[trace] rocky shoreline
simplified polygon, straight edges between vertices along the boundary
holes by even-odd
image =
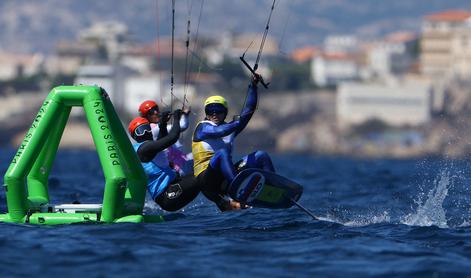
[[[245,139],[238,139],[239,145],[253,145],[253,138],[264,138],[255,145],[268,148],[272,151],[287,153],[291,152],[329,155],[352,156],[366,158],[412,158],[432,156],[439,156],[449,158],[463,158],[471,153],[471,120],[471,93],[468,87],[455,85],[448,90],[447,102],[441,115],[434,115],[431,121],[422,126],[414,127],[393,128],[376,135],[377,139],[370,139],[366,136],[356,136],[339,130],[336,124],[335,107],[335,92],[310,92],[265,96],[259,105],[259,109],[253,119],[255,123],[259,122],[264,124],[250,124],[245,133]]]
[[[256,149],[262,149],[272,152],[288,153],[292,152],[331,155],[352,156],[370,158],[406,158],[430,156],[441,156],[453,158],[463,157],[471,153],[471,121],[466,120],[471,117],[471,94],[466,87],[456,87],[449,91],[449,99],[443,115],[436,116],[427,124],[419,127],[393,130],[378,139],[370,140],[342,132],[336,127],[335,98],[335,92],[331,91],[268,93],[261,94],[258,109],[247,128],[236,140],[236,150],[242,152],[252,151]],[[2,137],[2,146],[17,147],[21,142],[45,96],[28,96],[29,109],[24,109],[21,117],[14,115],[14,121],[9,117],[0,118]],[[60,148],[95,148],[87,123],[83,120],[71,118],[68,123],[61,142]],[[183,134],[182,140],[188,152],[190,146],[192,131],[196,122],[203,117],[200,111],[194,109],[189,130]],[[230,114],[234,114],[242,105],[239,99],[228,99],[233,105]],[[193,100],[194,104],[201,103],[205,96]],[[411,133],[412,139],[407,139]]]

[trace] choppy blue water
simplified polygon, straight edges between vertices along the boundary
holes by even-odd
[[[237,212],[219,213],[213,205],[200,196],[183,211],[185,217],[165,223],[157,224],[70,225],[51,227],[0,223],[0,277],[43,275],[95,277],[214,277],[241,277],[265,275],[269,277],[364,277],[368,276],[417,277],[471,277],[471,173],[469,161],[419,160],[357,160],[341,158],[321,158],[291,155],[273,157],[279,172],[304,185],[305,192],[299,202],[324,220],[315,222],[296,207],[286,210],[251,209]],[[50,193],[53,203],[69,203],[77,199],[84,203],[100,203],[103,192],[103,177],[96,153],[84,151],[63,151],[58,154],[51,178]],[[3,176],[15,150],[0,150],[0,169]],[[146,212],[159,213],[159,208],[150,201],[146,203]],[[3,191],[0,196],[1,212],[7,210]]]

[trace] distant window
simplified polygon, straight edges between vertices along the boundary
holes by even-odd
[[[426,21],[423,26],[424,30],[433,30],[435,27],[434,23]]]
[[[442,31],[449,31],[450,27],[450,24],[445,22],[441,22],[439,26],[439,30]]]

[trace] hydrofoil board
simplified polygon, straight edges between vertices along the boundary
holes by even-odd
[[[303,192],[303,187],[299,184],[289,179],[272,172],[265,171],[260,169],[251,168],[241,171],[234,179],[228,188],[228,195],[235,200],[254,207],[275,208],[289,208],[294,204],[293,199],[296,203],[300,198]]]

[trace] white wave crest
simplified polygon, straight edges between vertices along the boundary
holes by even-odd
[[[444,169],[433,183],[435,186],[427,193],[427,198],[424,202],[421,196],[416,202],[418,206],[415,212],[407,215],[401,219],[401,223],[412,226],[430,226],[434,225],[443,228],[448,228],[445,209],[443,207],[443,203],[448,193],[448,190],[451,184],[451,180],[450,173]]]
[[[384,211],[379,215],[357,216],[355,217],[358,219],[348,220],[349,221],[342,220],[332,215],[328,215],[324,217],[318,217],[319,220],[323,221],[336,223],[341,224],[345,226],[358,227],[368,226],[369,225],[383,223],[389,223],[390,221],[390,216],[388,211]]]
[[[352,220],[344,223],[342,223],[346,226],[361,227],[370,225],[374,224],[385,223],[389,223],[390,221],[390,216],[388,212],[384,211],[382,214],[378,215],[371,215],[366,217],[362,217],[359,219]]]

